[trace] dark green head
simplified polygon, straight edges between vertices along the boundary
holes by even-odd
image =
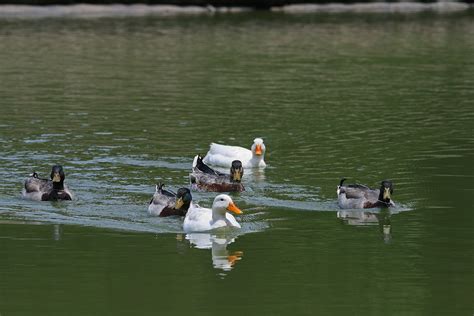
[[[61,165],[56,165],[52,167],[51,175],[50,176],[52,181],[56,183],[59,182],[63,182],[65,178],[65,174]]]
[[[242,164],[240,160],[233,160],[232,163],[230,170],[230,172],[231,182],[235,182],[240,183],[244,172]]]
[[[392,182],[388,180],[385,180],[381,182],[380,192],[379,196],[379,200],[384,202],[386,203],[390,203],[391,199],[391,195],[393,194],[393,186]]]
[[[175,209],[181,209],[188,210],[189,207],[192,200],[192,196],[190,190],[187,188],[180,188],[177,192],[175,205]]]

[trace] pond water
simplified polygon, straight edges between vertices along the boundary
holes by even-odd
[[[474,21],[472,13],[399,15],[331,14],[290,15],[258,12],[229,15],[94,18],[0,19],[0,315],[181,314],[204,315],[363,314],[408,314],[471,315],[474,309],[473,239],[474,73]],[[146,207],[159,180],[173,190],[186,185],[194,154],[205,154],[211,141],[249,147],[256,136],[265,138],[267,169],[246,171],[243,180],[247,190],[231,196],[244,213],[240,218],[242,230],[235,234],[184,234],[181,219],[149,217]],[[396,208],[389,210],[339,211],[336,201],[336,187],[341,177],[376,187],[384,178],[393,180]],[[24,201],[20,196],[23,179],[34,170],[46,177],[55,163],[64,165],[66,181],[77,197],[76,201],[61,203]],[[192,197],[202,205],[211,205],[214,193],[194,193]]]

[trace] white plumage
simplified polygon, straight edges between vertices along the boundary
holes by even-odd
[[[227,213],[227,211],[231,211],[237,214],[241,214],[243,212],[236,207],[231,198],[225,194],[221,194],[216,197],[212,205],[212,209],[201,207],[192,203],[184,219],[183,228],[185,232],[194,232],[209,231],[218,228],[226,227],[241,228],[240,224],[237,221],[231,214]]]
[[[231,146],[212,143],[208,152],[203,159],[204,163],[222,167],[230,167],[233,160],[240,160],[244,168],[250,168],[265,167],[266,165],[264,158],[266,148],[261,138],[256,138],[250,150],[248,149],[237,146]]]

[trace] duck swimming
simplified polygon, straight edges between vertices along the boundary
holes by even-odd
[[[240,160],[244,168],[262,168],[267,167],[264,158],[266,148],[261,138],[255,138],[250,150],[248,149],[236,146],[231,146],[212,143],[208,152],[203,160],[204,163],[223,167],[231,167],[233,160]]]
[[[225,192],[243,192],[245,189],[241,182],[244,171],[241,163],[238,159],[233,161],[230,170],[230,175],[219,172],[211,168],[204,163],[201,156],[196,155],[193,162],[192,172],[189,176],[191,187],[196,190],[202,191]]]
[[[154,195],[149,204],[148,211],[150,215],[162,217],[172,216],[174,215],[181,216],[185,216],[187,212],[192,200],[192,196],[188,188],[180,188],[176,194],[167,190],[163,189],[164,184],[160,183],[156,185],[156,191]]]
[[[196,232],[209,231],[218,228],[223,228],[227,227],[232,228],[242,228],[233,216],[226,211],[230,211],[236,214],[242,214],[242,212],[233,202],[230,196],[222,193],[215,198],[212,205],[212,209],[201,207],[195,204],[192,204],[184,220],[183,226],[184,232]]]
[[[22,196],[25,198],[38,201],[72,200],[73,196],[71,192],[64,183],[65,174],[61,165],[54,165],[50,175],[50,180],[46,179],[41,179],[35,171],[24,181],[24,187],[22,191]]]
[[[372,189],[364,185],[358,184],[343,185],[343,182],[347,179],[343,178],[337,188],[338,202],[339,207],[345,209],[360,209],[380,207],[388,207],[395,206],[395,204],[391,199],[391,194],[393,194],[393,186],[391,181],[387,180],[382,181],[380,189]]]

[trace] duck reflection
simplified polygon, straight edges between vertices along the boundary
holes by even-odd
[[[337,218],[341,219],[345,223],[349,225],[358,226],[373,226],[378,225],[380,231],[382,235],[383,239],[385,243],[389,243],[391,240],[391,211],[387,208],[378,210],[376,209],[370,211],[362,210],[342,210],[337,212]]]
[[[266,180],[265,173],[265,169],[264,169],[258,168],[260,169],[253,169],[246,171],[249,177],[253,182],[257,183],[261,183],[265,181]]]
[[[53,240],[58,241],[62,239],[62,226],[58,224],[54,224],[53,227]]]
[[[236,237],[234,236],[212,234],[210,233],[188,233],[185,237],[195,248],[202,249],[211,249],[213,267],[224,271],[228,271],[232,270],[235,265],[238,261],[242,259],[243,253],[242,251],[233,251],[231,252],[227,250],[227,245],[228,245],[235,241]]]

